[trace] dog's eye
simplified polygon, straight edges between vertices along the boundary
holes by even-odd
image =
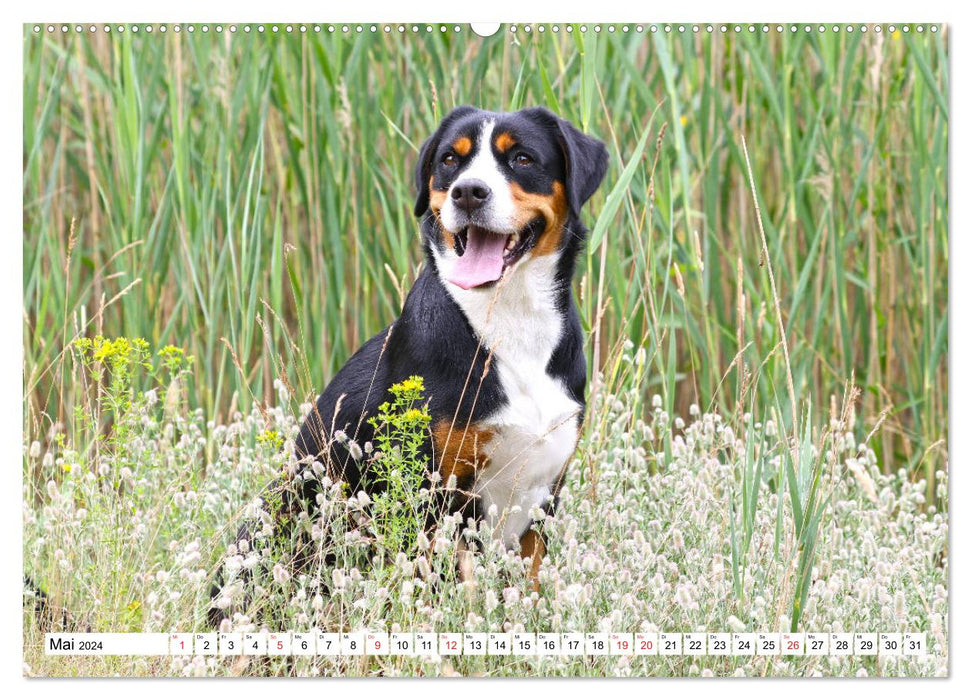
[[[513,164],[517,166],[524,167],[530,166],[534,162],[532,158],[527,154],[522,152],[513,157]]]
[[[442,157],[441,162],[445,167],[453,167],[457,166],[459,161],[457,156],[453,153],[447,153]]]

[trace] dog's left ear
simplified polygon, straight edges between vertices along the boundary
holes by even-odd
[[[606,173],[609,161],[609,155],[604,143],[583,133],[569,122],[557,116],[558,137],[564,154],[566,170],[565,177],[566,181],[565,186],[568,203],[574,216],[578,217],[583,205],[599,187]]]
[[[428,210],[429,204],[430,188],[429,181],[431,177],[431,160],[437,148],[439,141],[438,136],[440,129],[435,134],[425,141],[420,151],[415,173],[415,181],[417,192],[414,213],[415,217],[420,217]]]
[[[420,151],[415,173],[415,181],[417,192],[414,214],[417,218],[423,216],[428,209],[430,196],[429,187],[429,182],[432,172],[432,161],[438,148],[442,135],[447,127],[457,118],[474,111],[474,107],[463,105],[456,108],[444,118],[434,134],[425,141]]]

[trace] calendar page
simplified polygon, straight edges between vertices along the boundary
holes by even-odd
[[[935,677],[949,674],[948,222],[949,28],[945,22],[654,22],[613,23],[241,22],[28,22],[22,26],[23,346],[22,467],[23,673],[27,677]]]

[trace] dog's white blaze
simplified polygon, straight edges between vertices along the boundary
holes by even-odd
[[[508,182],[501,171],[492,151],[492,134],[496,123],[492,120],[485,120],[482,125],[478,141],[478,149],[468,165],[450,187],[440,213],[441,221],[448,230],[455,231],[463,229],[467,223],[466,216],[455,204],[451,194],[454,188],[472,179],[476,179],[485,183],[492,190],[492,196],[488,201],[474,216],[475,223],[484,226],[497,233],[511,234],[515,232],[515,208]]]
[[[495,435],[482,449],[489,460],[489,467],[478,475],[474,490],[481,498],[481,511],[487,513],[495,506],[493,514],[486,516],[508,548],[518,548],[518,539],[529,526],[531,508],[549,501],[557,477],[574,452],[577,440],[580,405],[572,399],[563,383],[547,374],[546,367],[562,333],[562,323],[555,301],[555,280],[556,254],[534,257],[529,252],[494,286],[464,290],[448,282],[448,274],[458,257],[451,249],[442,254],[433,249],[443,284],[462,309],[483,345],[481,352],[494,352],[490,372],[497,372],[508,402],[481,424]]]

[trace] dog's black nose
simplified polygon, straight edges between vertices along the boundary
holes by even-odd
[[[471,213],[479,208],[488,201],[491,196],[492,192],[486,183],[477,179],[469,179],[456,184],[452,189],[451,196],[457,206],[469,213]]]

